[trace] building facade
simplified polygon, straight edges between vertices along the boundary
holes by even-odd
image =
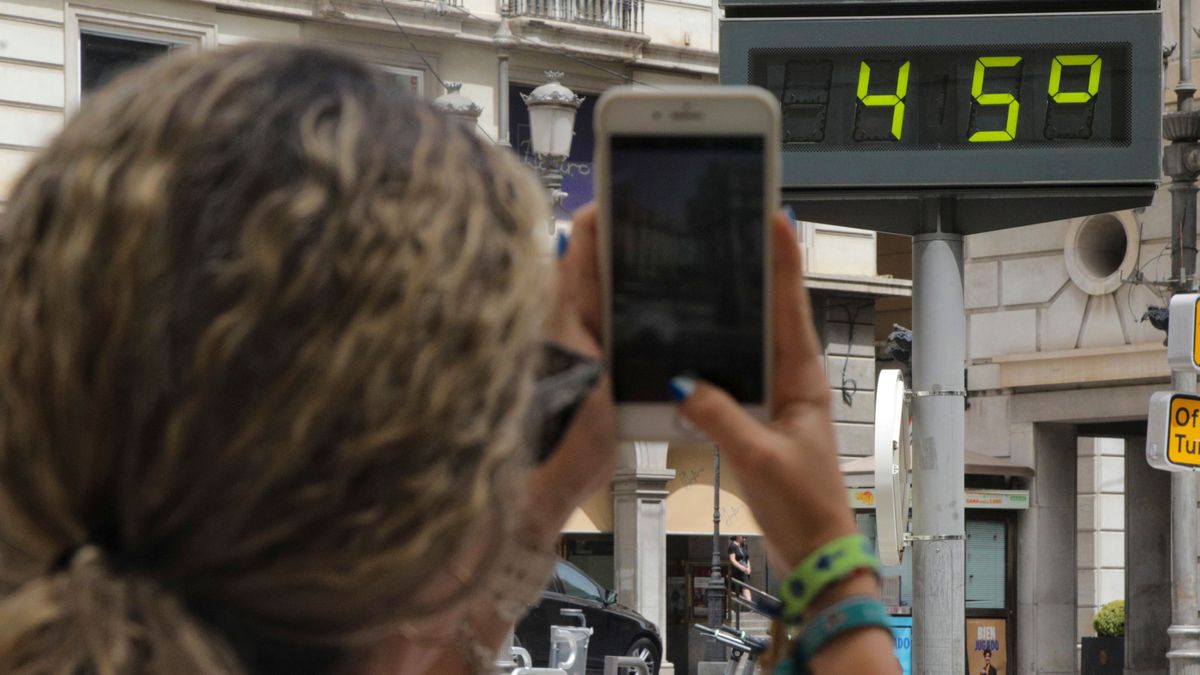
[[[1146,420],[1151,392],[1171,389],[1164,334],[1143,317],[1149,307],[1166,307],[1170,296],[1172,215],[1169,194],[1164,184],[1148,207],[965,237],[963,276],[967,322],[967,373],[966,450],[1029,469],[1032,476],[1008,479],[1009,485],[1029,490],[1026,505],[1012,515],[1008,529],[1012,541],[1007,576],[1016,585],[1007,631],[1012,649],[1007,672],[1035,675],[1079,673],[1080,639],[1096,635],[1091,622],[1098,608],[1110,600],[1126,600],[1125,674],[1167,674],[1168,627],[1171,623],[1170,516],[1170,474],[1150,468],[1145,460]],[[1173,110],[1180,55],[1171,36],[1178,35],[1178,2],[1163,3],[1165,109]],[[968,633],[967,650],[973,649],[975,634]]]
[[[617,84],[716,83],[716,16],[708,0],[625,0],[574,4],[549,0],[466,0],[371,2],[352,0],[237,0],[205,2],[170,0],[100,0],[81,4],[64,0],[4,0],[0,5],[0,204],[5,200],[31,155],[58,131],[88,90],[129,65],[175,49],[214,49],[250,41],[302,41],[344,48],[394,74],[398,85],[431,99],[444,93],[444,82],[463,82],[462,92],[483,107],[478,132],[498,141],[514,135],[501,105],[510,87],[530,89],[545,81],[544,70],[564,71],[564,83],[590,98]],[[508,62],[509,82],[501,82],[499,66],[502,55]],[[512,37],[496,39],[502,19]],[[590,125],[576,128],[585,143],[591,132]],[[577,175],[588,168],[575,166]]]

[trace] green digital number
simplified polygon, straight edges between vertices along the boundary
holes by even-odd
[[[1009,142],[1014,140],[1016,136],[1020,103],[1013,93],[983,93],[984,82],[988,68],[1011,68],[1019,65],[1023,59],[1018,56],[979,57],[975,64],[971,90],[972,96],[972,119],[974,119],[979,106],[1006,105],[1007,109],[1005,128],[1001,130],[974,130],[968,138],[969,142]],[[1017,86],[1019,90],[1019,76]]]
[[[1098,54],[1088,55],[1057,55],[1052,63],[1048,89],[1048,94],[1053,101],[1061,104],[1088,103],[1099,91],[1102,60]],[[1087,91],[1061,92],[1062,69],[1070,66],[1090,67],[1087,87]]]
[[[1087,139],[1092,137],[1095,118],[1096,98],[1100,89],[1102,69],[1102,58],[1097,54],[1057,55],[1052,62],[1047,92],[1048,98],[1044,135],[1047,140],[1070,139]],[[1087,68],[1086,85],[1076,83],[1074,91],[1063,91],[1063,70],[1068,67],[1080,69]],[[1078,90],[1085,87],[1085,91]]]
[[[869,107],[892,107],[891,140],[901,140],[903,131],[905,104],[909,78],[910,62],[906,60],[899,68],[895,90],[895,94],[870,94],[870,86],[871,68],[865,60],[861,62],[857,88],[857,97],[860,104]]]

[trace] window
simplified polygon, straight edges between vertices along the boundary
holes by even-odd
[[[170,52],[173,46],[168,43],[146,41],[93,33],[82,33],[80,37],[80,84],[82,93],[87,94],[101,87],[122,72]]]
[[[966,609],[1005,609],[1005,592],[1006,530],[1005,523],[1000,521],[982,521],[968,520],[965,527],[966,537]]]
[[[560,562],[557,567],[557,574],[563,589],[563,593],[572,597],[599,602],[603,602],[603,592],[596,583],[571,565]]]
[[[402,91],[416,97],[425,97],[425,84],[424,71],[418,69],[387,66],[380,66]]]
[[[69,110],[76,109],[83,95],[101,86],[123,71],[178,49],[202,49],[215,48],[217,43],[215,25],[114,10],[85,7],[68,4],[66,14],[66,98]]]
[[[965,609],[1006,609],[1006,582],[1007,530],[1005,521],[968,519],[965,528],[966,539],[965,552]],[[912,550],[906,551],[901,567],[882,566],[881,571],[882,578],[899,578],[901,606],[911,606],[913,581],[912,560]],[[868,538],[873,547],[877,546],[875,514],[859,512],[856,516],[859,532]]]

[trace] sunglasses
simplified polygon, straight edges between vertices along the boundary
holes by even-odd
[[[530,414],[530,426],[533,431],[535,458],[538,463],[544,462],[561,443],[583,402],[599,380],[604,368],[599,360],[579,353],[554,342],[548,341],[543,344],[541,359],[536,374],[536,383]]]

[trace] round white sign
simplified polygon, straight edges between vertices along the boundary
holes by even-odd
[[[898,369],[881,370],[878,380],[876,392],[874,445],[876,498],[875,504],[878,550],[883,564],[893,566],[900,565],[906,544],[905,539],[909,502],[909,472],[911,464],[909,408],[904,381]]]

